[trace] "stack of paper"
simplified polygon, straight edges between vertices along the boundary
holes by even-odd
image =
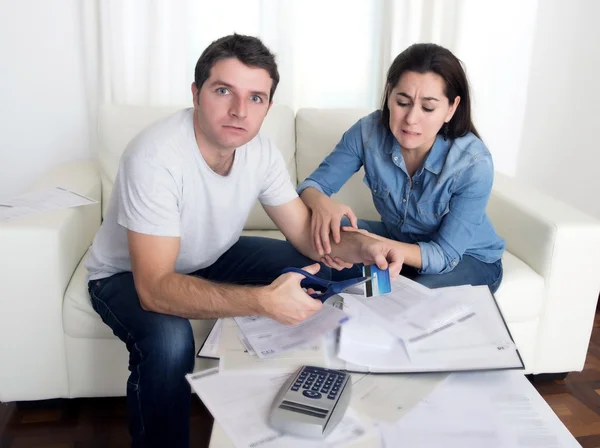
[[[24,194],[14,198],[2,201],[0,204],[0,222],[13,220],[33,214],[42,212],[82,206],[96,203],[98,202],[80,194],[60,187]]]
[[[342,294],[345,309],[352,317],[351,321],[341,329],[335,352],[330,354],[330,365],[352,371],[393,372],[453,371],[522,368],[523,363],[493,296],[486,286],[464,286],[432,290],[400,276],[390,294],[371,298],[350,294]]]
[[[498,372],[456,373],[450,375],[395,423],[382,423],[377,426],[381,433],[384,446],[442,447],[549,448],[564,448],[580,446],[549,406],[524,376],[518,372]]]
[[[319,340],[325,335],[333,331],[349,319],[348,314],[338,308],[325,304],[320,312],[296,325],[285,325],[266,317],[260,316],[247,316],[234,318],[244,336],[243,342],[249,352],[263,358],[271,357],[292,349],[306,346],[315,341]]]
[[[379,437],[374,427],[362,419],[349,408],[342,420],[330,435],[324,441],[299,438],[283,434],[269,427],[267,423],[269,410],[276,394],[293,371],[274,373],[270,372],[250,373],[221,373],[215,368],[203,372],[187,375],[186,377],[191,386],[236,447],[295,447],[299,448],[345,446],[363,447],[377,446]]]

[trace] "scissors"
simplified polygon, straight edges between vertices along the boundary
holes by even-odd
[[[323,302],[332,296],[340,293],[352,286],[358,286],[374,278],[373,276],[367,277],[360,277],[338,282],[325,280],[315,276],[299,268],[290,267],[283,270],[282,273],[287,273],[291,272],[300,274],[305,277],[301,282],[301,286],[304,288],[311,288],[321,292],[308,295]]]

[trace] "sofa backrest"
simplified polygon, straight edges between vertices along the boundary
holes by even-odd
[[[138,133],[151,124],[187,106],[176,107],[105,106],[100,109],[98,120],[98,154],[100,166],[102,185],[102,212],[104,216],[114,184],[120,158],[127,145]],[[294,117],[292,110],[286,106],[274,105],[269,112],[261,129],[277,146],[283,154],[289,172],[295,186],[297,181],[295,155],[295,140]],[[258,203],[254,208],[246,225],[246,229],[275,229],[274,225]]]
[[[301,182],[313,172],[320,163],[335,147],[345,132],[362,117],[372,112],[372,110],[364,109],[307,109],[298,110],[296,117],[296,160],[298,175],[298,181]],[[338,193],[332,196],[333,199],[350,206],[357,216],[362,219],[381,220],[376,210],[369,190],[363,181],[365,171],[361,168],[358,172],[354,174]]]

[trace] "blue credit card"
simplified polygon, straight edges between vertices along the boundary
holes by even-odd
[[[391,292],[391,283],[389,271],[388,269],[384,270],[379,269],[376,265],[370,265],[366,266],[363,266],[363,276],[368,277],[374,276],[372,280],[367,281],[364,285],[365,297],[371,297],[386,294]]]

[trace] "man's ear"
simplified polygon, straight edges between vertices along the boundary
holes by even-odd
[[[199,91],[194,81],[191,85],[191,89],[193,102],[194,106],[200,105],[198,103],[198,99]]]

